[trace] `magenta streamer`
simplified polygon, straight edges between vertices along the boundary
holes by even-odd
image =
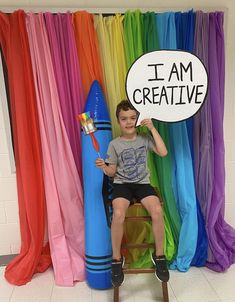
[[[74,34],[71,20],[71,16],[69,13],[63,14],[57,14],[45,13],[45,22],[48,34],[49,41],[56,81],[58,89],[60,104],[64,122],[73,153],[74,159],[81,179],[82,176],[81,156],[80,125],[76,119],[76,116],[82,112],[84,104],[84,99],[81,84],[80,72],[78,59]]]

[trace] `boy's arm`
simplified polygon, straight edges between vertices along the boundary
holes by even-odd
[[[141,123],[142,126],[145,126],[151,131],[152,135],[155,145],[154,152],[160,156],[164,157],[165,156],[166,156],[168,152],[164,142],[161,137],[157,130],[154,126],[151,119],[144,119]]]
[[[160,135],[154,126],[152,126],[154,127],[150,130],[152,134],[155,145],[155,149],[154,152],[160,156],[164,157],[165,156],[166,156],[168,152],[166,148],[165,144],[162,139]]]
[[[112,164],[106,165],[105,161],[101,158],[97,158],[96,161],[96,167],[102,169],[104,173],[105,174],[111,177],[113,177],[115,174],[117,169],[117,165],[116,164]]]

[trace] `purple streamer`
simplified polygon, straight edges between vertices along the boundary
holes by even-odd
[[[194,128],[194,149],[195,171],[195,178],[196,190],[197,196],[201,206],[202,211],[206,224],[207,229],[207,218],[208,206],[210,209],[210,202],[212,197],[213,185],[213,177],[214,173],[213,168],[214,159],[213,148],[212,129],[212,125],[210,107],[209,100],[210,102],[210,93],[209,91],[204,104],[202,108],[195,116],[193,121],[194,125],[193,130]],[[208,14],[198,11],[200,12],[196,12],[195,37],[194,44],[194,53],[201,59],[205,66],[208,71],[208,46],[209,24],[209,19]]]
[[[235,230],[224,221],[225,193],[225,175],[224,156],[225,152],[224,147],[223,126],[224,106],[224,85],[225,73],[224,50],[223,17],[223,12],[209,13],[209,47],[208,51],[210,55],[209,60],[210,103],[212,120],[214,156],[214,166],[213,189],[211,202],[208,208],[208,229],[210,252],[207,266],[216,271],[223,271],[228,268],[231,264],[235,262]]]

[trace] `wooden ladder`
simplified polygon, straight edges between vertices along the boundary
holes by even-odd
[[[145,268],[139,269],[133,268],[135,269],[128,268],[124,268],[123,271],[126,274],[148,273],[153,273],[155,272],[155,268]],[[128,249],[135,248],[146,248],[155,247],[155,244],[151,243],[130,244],[126,243],[125,244],[121,246],[124,247]],[[151,221],[151,217],[149,216],[127,216],[125,219],[125,223],[136,221]],[[167,282],[161,282],[162,288],[162,290],[163,302],[169,302],[168,289]],[[113,300],[115,302],[119,302],[119,287],[114,287],[114,291]],[[132,205],[130,206],[132,207],[137,207],[144,208],[141,203],[136,203]]]

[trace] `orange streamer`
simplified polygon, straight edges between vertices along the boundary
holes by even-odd
[[[97,36],[94,28],[94,24],[93,15],[84,11],[73,13],[73,23],[75,32],[75,36],[78,53],[79,60],[82,80],[83,86],[83,90],[85,98],[86,99],[92,83],[94,80],[98,80],[99,83],[104,91],[103,79],[103,75],[100,57],[98,45]]]

